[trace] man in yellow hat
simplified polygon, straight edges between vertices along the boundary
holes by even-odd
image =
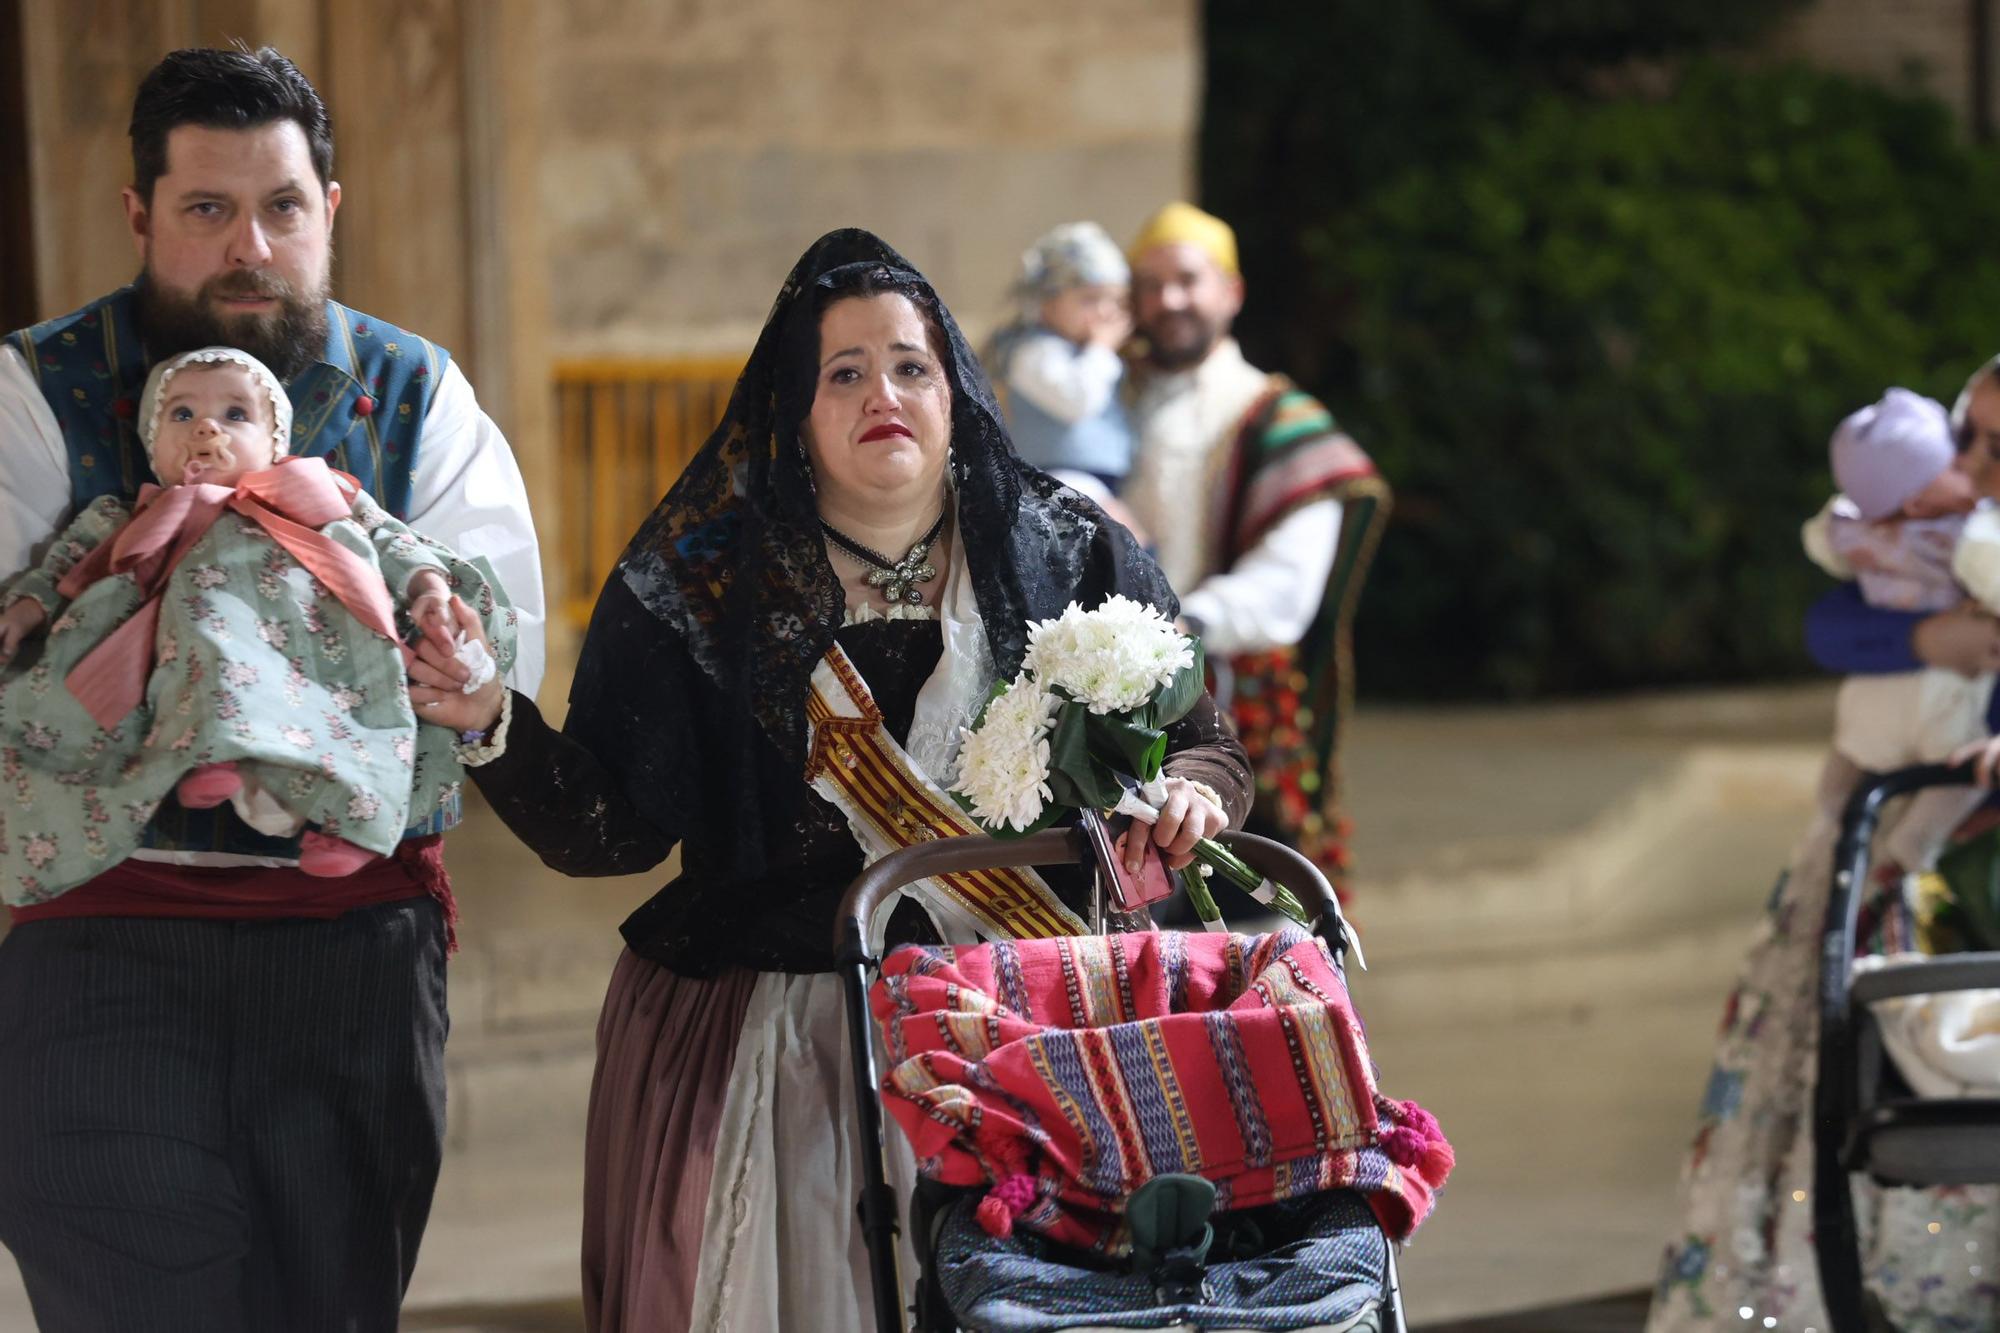
[[[1281,836],[1312,856],[1338,882],[1347,862],[1336,801],[1335,744],[1349,693],[1348,620],[1389,496],[1370,461],[1318,402],[1283,378],[1251,367],[1230,332],[1245,295],[1234,232],[1227,223],[1187,203],[1171,203],[1145,222],[1130,250],[1139,359],[1130,381],[1136,451],[1121,497],[1155,541],[1160,563],[1182,599],[1183,621],[1201,636],[1220,677],[1233,674],[1233,713],[1257,769],[1258,793],[1252,827]]]

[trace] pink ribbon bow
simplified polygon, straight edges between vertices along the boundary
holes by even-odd
[[[102,729],[114,728],[142,701],[153,665],[160,606],[176,565],[228,509],[259,524],[368,628],[397,645],[407,663],[413,655],[396,634],[393,601],[379,571],[361,556],[316,529],[334,520],[350,516],[360,483],[317,458],[287,458],[271,468],[243,475],[233,489],[213,484],[142,486],[133,518],[62,578],[57,591],[71,599],[100,578],[130,573],[145,599],[134,615],[83,658],[66,678],[66,685]]]

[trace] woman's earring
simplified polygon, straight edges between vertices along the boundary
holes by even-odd
[[[810,495],[816,497],[816,479],[809,453],[802,438],[795,439],[799,462]]]

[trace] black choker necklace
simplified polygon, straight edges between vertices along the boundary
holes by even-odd
[[[819,522],[827,538],[842,550],[873,567],[865,576],[866,584],[881,589],[887,601],[921,604],[923,594],[913,585],[934,579],[939,571],[925,559],[942,530],[948,512],[942,509],[938,517],[924,537],[913,545],[900,560],[893,560],[855,541],[835,528],[822,517]]]

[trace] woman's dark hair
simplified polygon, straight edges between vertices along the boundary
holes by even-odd
[[[797,519],[809,519],[813,513],[809,467],[805,461],[800,428],[810,413],[817,390],[821,325],[826,311],[840,301],[898,294],[909,301],[924,324],[932,355],[938,359],[947,382],[955,382],[958,366],[935,295],[918,276],[883,264],[855,264],[834,270],[816,282],[808,298],[796,304],[783,334],[774,403],[777,456],[773,461],[773,479],[781,507]]]
[[[814,327],[821,322],[827,309],[841,300],[870,298],[891,294],[904,296],[912,304],[925,326],[932,350],[949,372],[955,369],[950,341],[944,331],[936,297],[927,284],[913,274],[882,265],[864,267],[831,275],[817,290],[814,305]]]
[[[778,420],[784,429],[794,432],[810,412],[816,391],[821,327],[827,309],[843,300],[902,295],[915,308],[925,327],[932,353],[941,362],[948,379],[956,372],[955,358],[933,295],[923,280],[885,265],[856,264],[829,273],[814,286],[809,300],[799,303],[786,334],[781,382],[778,388]]]
[[[315,89],[291,61],[270,46],[253,51],[240,45],[233,49],[191,48],[172,51],[147,74],[137,90],[129,130],[132,146],[135,191],[150,205],[155,181],[167,171],[167,140],[172,129],[186,124],[221,129],[251,129],[282,120],[294,120],[305,134],[312,163],[323,189],[331,181],[333,144],[329,114]]]

